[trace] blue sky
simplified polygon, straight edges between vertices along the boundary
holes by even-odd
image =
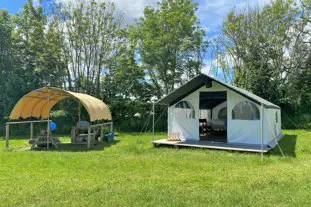
[[[197,16],[199,17],[202,27],[206,30],[209,41],[221,33],[221,25],[228,12],[234,7],[237,9],[242,9],[247,7],[247,5],[252,6],[257,5],[262,6],[270,2],[270,0],[193,0],[198,3],[198,7]],[[143,9],[148,5],[155,6],[158,0],[111,0],[116,3],[116,7],[120,12],[124,14],[124,20],[126,24],[133,23],[135,18],[141,17],[143,13]],[[0,0],[0,8],[6,9],[11,13],[15,13],[21,11],[24,3],[28,0]],[[203,73],[208,73],[212,65],[210,55],[205,56],[205,65],[203,69]],[[38,4],[39,0],[33,0],[35,4]],[[70,1],[68,0],[57,0],[60,1]]]
[[[23,4],[27,1],[25,0],[0,0],[0,7],[1,9],[5,9],[9,11],[11,13],[15,13],[21,11]]]

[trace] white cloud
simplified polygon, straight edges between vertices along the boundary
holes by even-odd
[[[201,22],[203,27],[207,29],[208,36],[214,36],[215,32],[219,32],[221,28],[221,24],[227,13],[234,7],[238,9],[246,8],[247,5],[253,6],[255,5],[259,5],[261,6],[270,2],[270,0],[231,0],[233,1],[227,0],[197,0],[198,4],[198,10],[197,14]],[[124,25],[130,24],[134,23],[135,19],[137,19],[143,16],[143,12],[145,7],[149,5],[155,7],[157,6],[157,0],[109,0],[115,3],[117,11],[124,15]],[[56,0],[64,2],[68,1],[75,1],[73,0]],[[39,0],[34,0],[35,3],[39,2]],[[106,1],[104,0],[97,0],[100,1]]]
[[[208,75],[209,74],[211,70],[211,66],[209,65],[205,65],[204,67],[203,65],[202,72],[203,73]]]
[[[135,22],[135,19],[137,19],[143,16],[143,12],[145,7],[149,5],[155,7],[157,4],[157,0],[98,0],[96,1],[101,2],[105,1],[105,2],[109,1],[115,3],[116,9],[116,11],[122,14],[124,18],[124,25],[131,24]],[[57,0],[55,1],[62,2],[75,2],[75,0]],[[34,0],[35,2],[39,2],[39,0]],[[85,0],[87,1],[89,0]]]
[[[157,0],[113,0],[113,1],[116,5],[117,10],[123,14],[124,16],[124,23],[126,24],[130,24],[134,22],[134,20],[139,18],[143,16],[143,12],[145,7],[149,5],[152,6],[156,6],[157,4]]]

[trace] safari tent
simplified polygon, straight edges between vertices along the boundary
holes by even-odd
[[[204,74],[200,74],[158,101],[154,104],[168,105],[168,138],[160,140],[153,140],[154,145],[159,145],[163,144],[179,146],[194,146],[219,149],[260,152],[266,152],[275,147],[282,137],[281,128],[281,111],[280,107],[248,91],[223,82]]]

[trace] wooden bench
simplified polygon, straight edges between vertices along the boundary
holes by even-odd
[[[45,135],[39,135],[34,139],[30,139],[28,143],[32,145],[31,149],[33,149],[37,146],[38,147],[47,147],[47,145],[51,145],[58,149],[59,149],[59,146],[57,145],[61,144],[60,140],[56,137],[50,136],[49,139],[48,143],[47,141],[47,136]]]

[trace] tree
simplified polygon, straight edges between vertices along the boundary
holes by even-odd
[[[310,8],[310,0],[301,1],[301,6],[297,6],[295,2],[291,0],[276,0],[267,5],[262,8],[256,7],[250,8],[240,11],[231,10],[223,24],[223,36],[218,39],[221,47],[225,48],[225,52],[233,60],[234,80],[235,84],[251,91],[258,95],[279,105],[283,108],[283,112],[292,113],[292,117],[304,118],[304,114],[310,114],[310,110],[304,106],[311,104],[311,95],[310,86],[311,82],[310,51]]]
[[[7,114],[8,112],[8,103],[10,103],[10,96],[8,92],[12,92],[8,89],[10,89],[12,77],[14,74],[13,70],[14,70],[13,66],[14,66],[13,62],[12,49],[12,40],[11,36],[12,32],[12,23],[11,18],[6,10],[0,10],[0,81],[2,84],[0,88],[0,109],[1,113],[1,117],[2,113]]]
[[[40,6],[34,7],[32,0],[28,0],[24,7],[22,12],[14,16],[15,29],[12,35],[13,39],[13,44],[15,63],[18,67],[18,72],[23,81],[23,87],[27,91],[44,86],[52,85],[57,87],[63,85],[62,79],[63,71],[63,65],[60,50],[60,36],[54,29],[52,24],[48,25],[47,21],[47,17],[44,12],[44,8]]]
[[[47,16],[42,7],[34,7],[33,2],[29,0],[25,4],[22,12],[15,15],[8,15],[7,11],[1,10],[0,13],[0,77],[2,83],[0,94],[1,101],[0,108],[1,112],[8,114],[18,99],[28,92],[37,88],[45,86],[51,86],[62,87],[65,83],[63,78],[64,74],[64,66],[61,55],[60,39],[60,35],[53,25],[47,23]]]
[[[101,77],[107,66],[114,57],[119,51],[119,45],[122,45],[123,41],[120,37],[118,31],[122,22],[122,17],[116,13],[114,4],[109,2],[98,2],[94,0],[90,1],[82,0],[74,1],[70,1],[66,3],[56,3],[54,6],[54,20],[59,27],[62,33],[62,46],[63,56],[66,63],[67,71],[67,80],[70,90],[80,91],[99,96],[100,94],[100,87]]]
[[[119,54],[117,54],[107,67],[109,70],[105,72],[105,76],[103,76],[102,86],[103,92],[104,90],[103,96],[107,96],[112,97],[118,96],[127,99],[135,99],[141,101],[149,101],[153,94],[151,86],[145,78],[146,74],[144,68],[138,64],[137,55],[135,52],[135,47],[137,44],[138,39],[127,30],[123,28],[122,33],[123,39],[126,40],[122,46]]]
[[[223,38],[221,39],[222,45],[226,48],[226,52],[230,55],[234,63],[235,83],[239,86],[254,92],[260,96],[279,104],[284,96],[286,78],[284,78],[284,73],[288,74],[286,65],[291,64],[288,62],[294,55],[294,51],[289,50],[293,38],[290,33],[296,21],[296,16],[298,15],[298,11],[292,0],[285,1],[281,0],[277,0],[265,6],[261,10],[259,7],[249,8],[243,11],[236,12],[233,9],[229,14],[223,24]]]
[[[164,93],[166,94],[173,90],[176,85],[182,82],[192,76],[199,73],[202,65],[202,56],[205,51],[206,43],[204,40],[205,33],[199,26],[197,17],[195,15],[198,5],[190,0],[165,0],[158,3],[160,9],[157,9],[147,6],[144,11],[144,17],[139,20],[137,26],[131,28],[132,33],[136,34],[139,38],[138,47],[143,67],[148,71],[147,73],[152,83],[156,89],[158,99]]]

